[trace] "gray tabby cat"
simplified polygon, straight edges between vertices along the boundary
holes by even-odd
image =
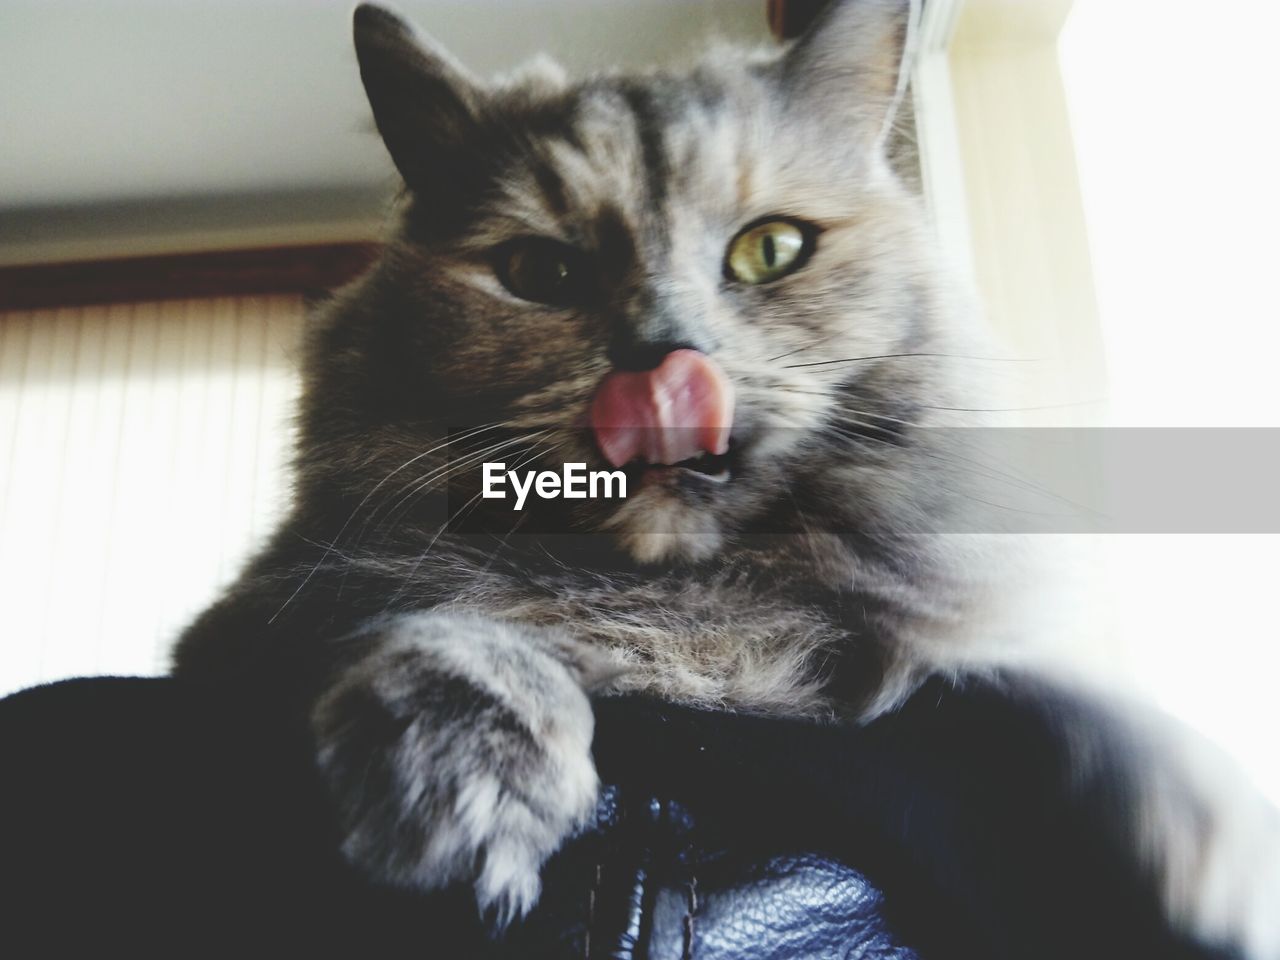
[[[994,537],[937,535],[969,510],[945,428],[981,402],[970,321],[935,261],[920,204],[887,163],[884,146],[900,96],[907,0],[846,0],[832,4],[809,34],[783,51],[716,51],[688,70],[570,81],[545,61],[506,82],[485,86],[387,12],[366,5],[355,12],[356,51],[378,129],[407,186],[401,225],[368,275],[338,294],[314,320],[306,356],[293,513],[232,589],[183,636],[175,672],[272,701],[285,720],[307,724],[345,833],[345,854],[377,878],[424,889],[471,882],[481,907],[504,923],[527,912],[539,896],[539,866],[594,811],[591,694],[635,690],[701,707],[859,722],[892,709],[927,676],[970,669],[982,659],[977,641],[1012,631],[1000,609],[1015,562]],[[1280,911],[1271,911],[1278,840],[1267,817],[1164,749],[1138,756],[1132,834],[1164,884],[1173,917],[1206,936],[1243,942],[1258,957],[1280,957]],[[633,484],[626,500],[531,500],[524,511],[479,497],[482,460],[556,469],[565,461],[626,468]],[[632,388],[681,396],[664,414],[638,410]],[[1085,765],[1093,732],[1076,731]]]

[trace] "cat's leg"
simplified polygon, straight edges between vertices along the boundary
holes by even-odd
[[[1171,722],[1139,714],[1127,717],[1135,746],[1125,759],[1132,800],[1125,829],[1142,862],[1155,872],[1166,907],[1173,922],[1202,941],[1239,949],[1248,960],[1280,960],[1280,814],[1223,753],[1196,735]],[[1086,736],[1079,766],[1087,772],[1091,753]]]
[[[847,816],[878,833],[893,853],[887,870],[907,878],[907,901],[924,895],[960,907],[961,921],[976,929],[982,956],[993,958],[1157,957],[1182,959],[1231,956],[1234,960],[1280,960],[1280,814],[1226,756],[1169,718],[1149,708],[1054,677],[1009,673],[931,681],[899,709],[850,731],[840,793]],[[1095,943],[1099,929],[1112,931],[1105,943]]]
[[[1154,882],[1155,892],[1171,925],[1203,944],[1235,951],[1248,960],[1280,960],[1280,814],[1223,752],[1171,718],[1137,703],[1040,678],[1013,675],[1005,678],[1004,692],[1030,725],[1041,725],[1059,759],[1065,797],[1132,859],[1139,872]]]
[[[334,799],[348,859],[377,880],[427,890],[459,882],[472,883],[481,909],[501,925],[524,914],[539,897],[541,864],[593,811],[599,785],[590,752],[594,722],[584,685],[589,685],[601,655],[555,633],[460,613],[424,612],[383,620],[340,642],[353,655],[315,706],[311,719],[320,768]]]

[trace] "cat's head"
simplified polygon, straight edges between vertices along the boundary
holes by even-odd
[[[478,491],[485,459],[546,469],[577,461],[599,470],[629,460],[629,498],[561,504],[567,529],[605,531],[640,562],[697,559],[714,554],[727,536],[778,508],[827,510],[810,499],[833,471],[852,467],[838,488],[856,500],[859,464],[873,465],[930,398],[941,307],[920,204],[886,161],[885,142],[902,95],[901,66],[908,29],[908,0],[836,0],[809,33],[785,50],[713,52],[690,69],[569,81],[547,62],[497,84],[482,84],[391,14],[367,5],[355,13],[356,49],[377,127],[407,187],[402,227],[374,271],[332,310],[311,354],[302,464],[314,471],[341,471],[352,494],[419,478],[426,488],[447,473]],[[640,410],[656,382],[676,407],[637,417],[672,435],[609,442],[605,420]],[[457,438],[448,470],[424,453],[447,434]],[[488,441],[508,444],[463,464]]]

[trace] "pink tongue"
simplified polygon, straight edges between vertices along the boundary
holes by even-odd
[[[718,364],[705,355],[689,348],[670,352],[656,369],[644,372],[616,371],[605,377],[595,395],[590,412],[591,425],[604,457],[617,468],[637,458],[652,464],[673,464],[706,452],[718,455],[727,452],[733,417],[734,388]]]

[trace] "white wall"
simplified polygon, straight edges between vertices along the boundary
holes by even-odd
[[[0,695],[49,678],[98,673],[145,674],[163,670],[172,638],[232,575],[252,544],[263,536],[280,506],[302,307],[300,297],[176,301],[0,314]]]
[[[0,145],[0,208],[191,196],[252,195],[303,189],[369,187],[391,188],[391,167],[375,134],[358,75],[350,31],[354,0],[5,0],[0,5],[0,89],[5,92],[4,138]],[[764,0],[394,0],[388,4],[441,43],[481,78],[509,70],[540,52],[549,52],[578,72],[671,59],[698,49],[710,32],[757,42],[767,39]]]
[[[1280,428],[1280,309],[1275,279],[1280,211],[1280,130],[1273,101],[1280,74],[1273,48],[1280,25],[1280,4],[1241,0],[929,0],[935,24],[954,28],[934,41],[917,90],[927,186],[941,195],[942,235],[957,262],[968,266],[988,317],[1018,355],[1028,357],[1026,409],[1009,412],[1008,424],[1173,428],[1243,426]],[[1225,746],[1280,803],[1280,762],[1272,732],[1280,727],[1280,701],[1272,690],[1280,667],[1280,623],[1273,598],[1280,579],[1280,536],[1162,534],[1078,538],[1084,591],[1065,627],[1096,662],[1127,675],[1129,685]],[[1230,464],[1221,464],[1221,496],[1231,489]]]
[[[1275,120],[1280,71],[1273,44],[1280,31],[1280,4],[1250,0],[1078,0],[1062,37],[1061,59],[1089,235],[1110,386],[1110,422],[1116,426],[1280,427],[1280,310],[1276,280],[1280,210],[1280,127]],[[1229,536],[1171,535],[1111,538],[1109,564],[1114,632],[1129,646],[1133,675],[1149,694],[1233,751],[1278,802],[1280,798],[1280,761],[1273,738],[1280,722],[1274,679],[1280,674],[1280,621],[1275,612],[1275,591],[1280,582],[1280,536],[1257,534]]]

